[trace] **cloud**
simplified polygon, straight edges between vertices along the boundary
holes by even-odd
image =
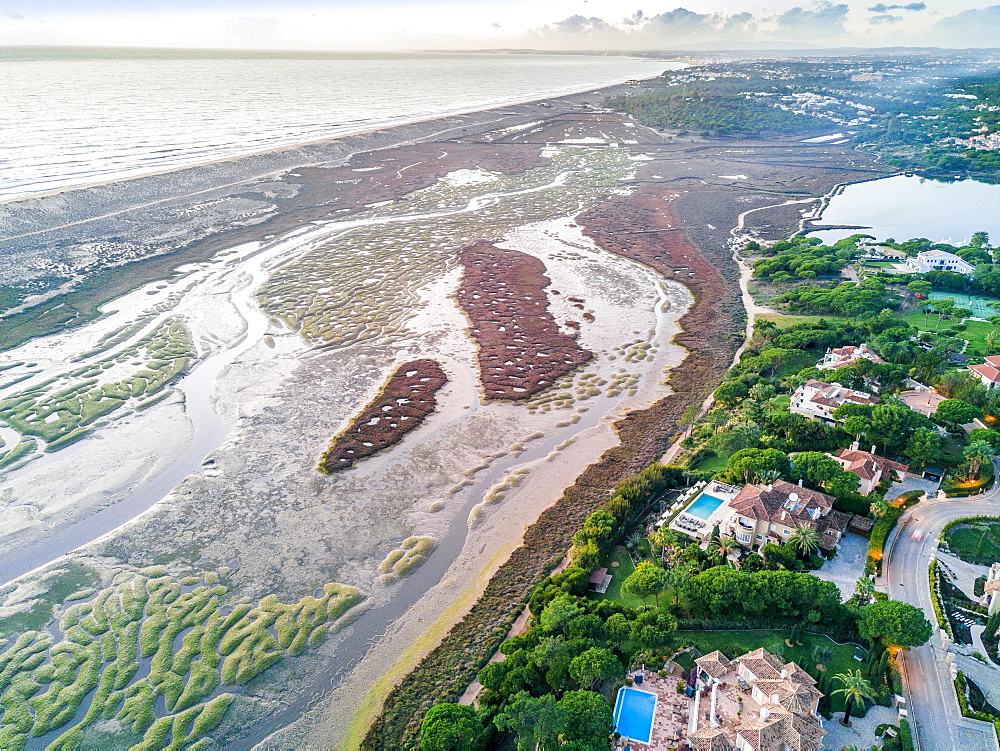
[[[875,15],[868,19],[870,24],[877,25],[890,25],[898,23],[902,21],[902,17],[890,14],[878,14],[880,15]]]
[[[637,26],[642,25],[645,21],[645,17],[642,10],[638,10],[631,16],[623,19],[622,24],[628,26]]]
[[[848,5],[822,2],[809,9],[795,7],[774,18],[776,29],[779,33],[793,32],[798,35],[822,37],[833,36],[842,36],[846,34],[844,24],[849,12]]]
[[[922,2],[916,2],[903,5],[897,4],[887,5],[882,2],[868,8],[868,10],[874,13],[884,14],[889,11],[895,10],[922,11],[926,9],[926,3]]]
[[[940,20],[931,28],[936,44],[944,45],[993,47],[997,46],[997,31],[1000,27],[1000,4],[979,9],[970,9]]]
[[[552,25],[553,29],[557,34],[578,36],[587,35],[593,35],[613,33],[615,30],[613,26],[602,19],[595,17],[585,17],[581,15],[574,15]]]
[[[25,20],[25,17],[17,12],[12,10],[3,10],[2,13],[3,15],[12,20]]]

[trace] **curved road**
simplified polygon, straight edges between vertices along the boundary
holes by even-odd
[[[963,717],[954,691],[950,666],[939,630],[935,628],[935,634],[929,642],[921,647],[903,652],[903,677],[909,699],[909,718],[914,731],[916,746],[922,751],[974,751],[999,749],[993,728],[990,724]],[[904,601],[921,608],[930,622],[936,625],[929,587],[928,567],[937,550],[937,540],[942,529],[951,519],[979,515],[1000,515],[1000,488],[990,493],[970,499],[927,500],[913,507],[904,513],[887,543],[881,587],[893,599]],[[913,539],[918,530],[923,531],[922,539]]]

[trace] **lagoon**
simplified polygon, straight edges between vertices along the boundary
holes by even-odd
[[[873,235],[879,240],[890,238],[900,241],[918,237],[958,245],[968,242],[974,232],[986,230],[995,241],[1000,237],[1000,186],[968,180],[945,182],[909,175],[898,176],[847,185],[832,197],[822,214],[821,223],[827,225],[850,225],[871,227],[865,230],[827,230],[809,233],[828,244],[860,232]]]

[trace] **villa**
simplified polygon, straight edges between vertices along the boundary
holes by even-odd
[[[845,470],[853,473],[859,477],[860,484],[857,492],[863,495],[869,494],[884,478],[891,477],[893,473],[898,473],[902,476],[908,472],[909,465],[889,460],[875,455],[875,446],[868,452],[857,450],[857,441],[850,449],[840,449],[834,454],[829,455],[840,464]]]
[[[745,548],[758,549],[769,543],[783,544],[799,526],[810,526],[818,531],[820,539],[820,547],[825,550],[833,549],[839,544],[850,520],[850,515],[833,510],[834,497],[784,481],[779,480],[769,485],[746,485],[741,488],[719,482],[712,482],[669,526],[695,539],[707,541],[716,525],[722,535],[732,537]]]
[[[988,389],[992,389],[1000,386],[1000,356],[989,356],[984,358],[984,363],[982,364],[968,366],[968,370],[972,372],[983,384]]]
[[[716,651],[695,660],[697,673],[696,689],[689,727],[688,742],[694,751],[786,751],[818,751],[823,748],[824,727],[818,712],[818,704],[822,694],[816,687],[816,681],[794,662],[785,663],[767,650],[757,649],[730,661],[723,653]],[[701,705],[704,700],[710,705],[706,713]]]
[[[930,271],[941,270],[967,275],[971,275],[975,267],[954,254],[939,250],[920,251],[916,256],[908,259],[904,264],[907,271],[913,273],[925,273]]]
[[[836,422],[832,415],[836,408],[847,402],[866,405],[878,404],[878,397],[871,394],[846,388],[838,383],[828,383],[816,380],[810,380],[795,390],[791,397],[790,411],[808,418],[832,424]]]
[[[979,601],[979,605],[987,608],[988,615],[992,616],[1000,610],[1000,563],[994,563],[989,569],[984,586],[984,592]]]
[[[875,363],[883,364],[886,362],[863,342],[860,346],[849,345],[844,347],[828,349],[824,357],[816,366],[819,370],[833,370],[848,366],[861,359],[865,359]]]

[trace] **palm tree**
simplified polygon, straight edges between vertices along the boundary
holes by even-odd
[[[799,526],[791,533],[786,542],[794,548],[804,559],[819,550],[820,544],[820,538],[816,529],[808,525],[804,524]]]
[[[835,675],[834,679],[841,683],[842,687],[833,691],[833,695],[842,694],[845,698],[845,709],[841,724],[847,727],[851,727],[850,714],[855,703],[874,698],[872,688],[868,681],[863,677],[860,669]]]
[[[875,597],[875,586],[873,580],[868,576],[863,576],[857,580],[855,590],[858,597],[858,604],[863,606],[874,601]]]
[[[978,478],[979,470],[981,465],[992,461],[994,455],[992,447],[986,440],[972,440],[966,447],[963,453],[964,457],[969,463],[969,472],[968,479],[971,481]]]
[[[735,540],[731,537],[716,536],[710,544],[710,549],[714,551],[719,557],[725,559],[735,551],[737,544]]]
[[[877,518],[882,516],[890,509],[890,504],[883,498],[876,498],[870,505],[870,513]]]

